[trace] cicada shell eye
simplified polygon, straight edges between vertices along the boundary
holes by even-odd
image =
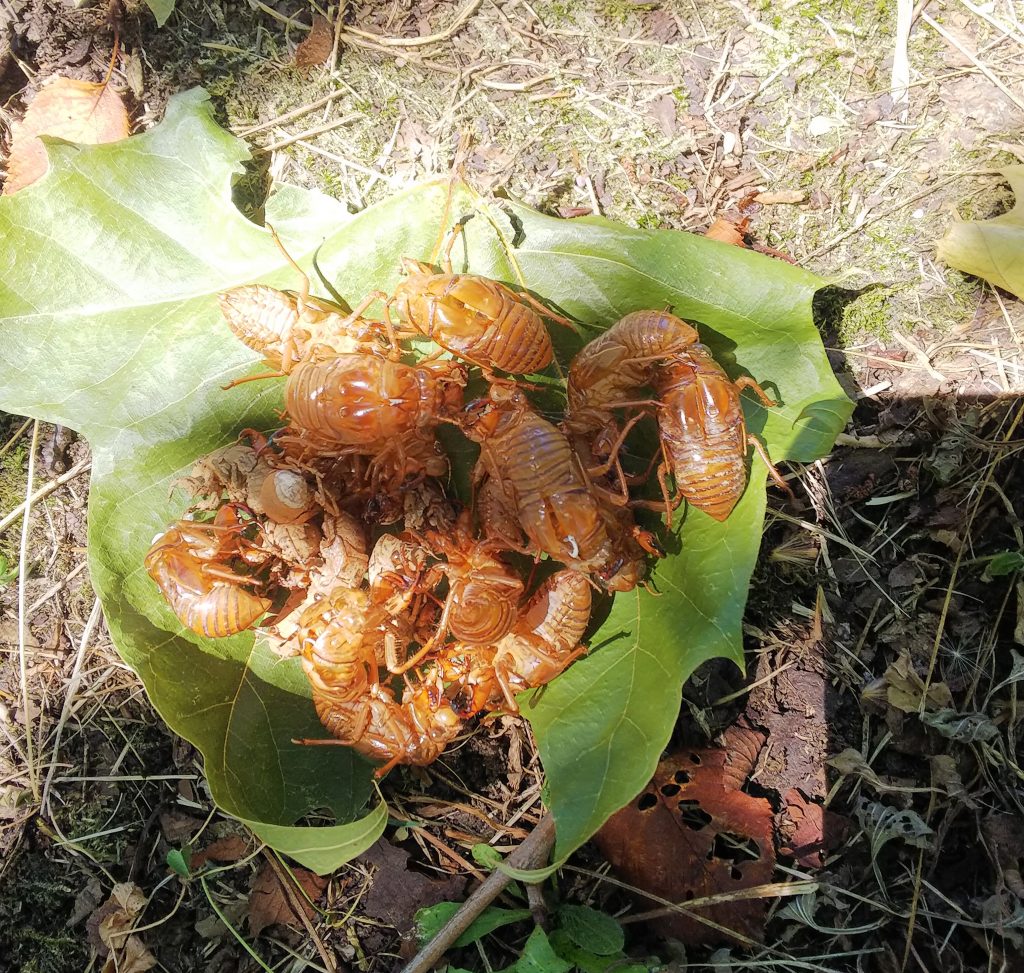
[[[313,492],[305,478],[301,474],[288,470],[274,470],[264,481],[260,490],[259,500],[270,520],[280,524],[290,524],[298,522],[312,514],[314,503]]]

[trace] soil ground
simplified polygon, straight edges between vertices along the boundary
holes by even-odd
[[[360,209],[425,175],[448,172],[460,132],[472,134],[471,181],[566,218],[594,211],[631,225],[704,231],[720,217],[746,221],[750,240],[834,281],[818,308],[826,346],[858,409],[832,458],[795,471],[796,505],[773,502],[747,615],[750,693],[730,666],[707,665],[686,686],[678,743],[700,746],[734,723],[760,734],[748,791],[771,802],[778,824],[778,883],[813,874],[818,891],[771,906],[762,948],[669,942],[627,916],[642,908],[606,881],[601,853],[585,847],[559,881],[557,895],[627,917],[628,951],[656,967],[899,970],[1019,970],[1024,941],[1024,792],[1017,693],[1024,636],[1020,468],[1024,313],[1016,300],[935,261],[935,244],[953,219],[992,217],[1012,204],[997,169],[1022,158],[1024,9],[1014,3],[918,2],[908,38],[897,31],[897,4],[876,1],[752,3],[485,0],[449,35],[462,4],[426,0],[344,5],[336,59],[301,69],[293,61],[313,11],[297,0],[242,3],[181,1],[162,29],[144,7],[124,11],[114,83],[133,104],[138,129],[158,121],[169,94],[201,83],[212,93],[222,123],[247,136],[257,155],[252,173],[319,188]],[[98,927],[115,883],[135,883],[145,900],[137,934],[166,970],[257,969],[251,950],[274,968],[395,969],[410,952],[409,917],[413,904],[464,897],[474,844],[516,845],[539,816],[541,773],[529,735],[517,720],[501,720],[425,771],[403,774],[385,790],[394,811],[411,822],[381,847],[308,892],[320,903],[309,926],[253,922],[250,886],[267,880],[263,856],[248,860],[241,830],[212,807],[196,752],[167,733],[107,637],[84,569],[88,447],[65,432],[5,417],[0,433],[0,516],[24,500],[33,433],[39,435],[34,483],[63,481],[35,506],[24,545],[15,517],[0,536],[0,969],[58,971],[102,967],[106,953]],[[0,0],[0,121],[11,122],[51,73],[100,81],[111,55],[114,19],[107,8],[76,9],[61,0]],[[527,922],[453,955],[456,966],[497,970],[513,960],[530,929]],[[226,864],[204,888],[180,883],[166,868],[166,853],[188,842]],[[915,716],[925,690],[974,721],[936,730]],[[43,801],[27,787],[29,760],[46,769]],[[18,611],[28,624],[28,666],[19,671]],[[333,92],[332,102],[303,116],[282,117]],[[793,851],[814,830],[821,849]]]

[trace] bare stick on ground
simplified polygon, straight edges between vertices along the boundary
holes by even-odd
[[[437,934],[413,959],[401,973],[428,973],[457,939],[501,892],[512,878],[502,870],[495,870],[473,894],[465,901],[457,913],[441,928]],[[551,814],[545,814],[533,831],[506,860],[510,868],[527,869],[539,867],[546,862],[555,838],[555,826]]]

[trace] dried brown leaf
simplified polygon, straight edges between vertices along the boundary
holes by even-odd
[[[300,926],[301,918],[292,905],[274,869],[266,861],[253,880],[250,891],[248,923],[251,934],[255,936],[268,926],[276,924]],[[326,886],[328,880],[304,869],[294,868],[292,874],[306,894],[305,898],[297,889],[292,896],[308,918],[312,918],[317,910],[306,900],[315,901]]]
[[[8,164],[8,175],[2,194],[12,194],[36,181],[47,171],[48,163],[44,147],[38,136],[51,135],[76,143],[95,144],[117,141],[129,136],[129,116],[119,95],[108,86],[54,76],[46,82],[29,107],[22,122],[12,125],[13,136]]]
[[[137,917],[148,901],[145,893],[135,883],[121,883],[114,886],[107,901],[93,912],[87,923],[87,932],[90,943],[100,955],[107,958],[102,971],[141,973],[155,965],[156,960],[146,948],[139,937],[130,933]]]
[[[306,38],[297,46],[294,57],[295,65],[300,68],[306,68],[324,64],[330,56],[333,46],[333,32],[330,22],[321,15],[313,14],[311,30]]]
[[[249,840],[239,835],[229,835],[214,841],[201,850],[193,854],[189,863],[192,870],[197,870],[209,860],[225,863],[234,863],[248,854],[252,846]]]
[[[704,234],[708,238],[741,247],[745,247],[744,235],[749,225],[749,220],[744,218],[737,222],[720,215]]]
[[[414,915],[417,910],[444,900],[460,899],[466,884],[465,877],[452,875],[446,879],[435,879],[408,868],[409,853],[381,839],[357,860],[372,869],[372,881],[361,903],[364,910],[369,916],[388,923],[403,933],[412,928]]]
[[[844,817],[828,810],[822,805],[807,799],[799,789],[793,788],[783,796],[782,822],[780,826],[780,837],[784,843],[780,848],[780,852],[793,857],[800,866],[809,869],[817,869],[823,866],[826,852],[840,846],[850,830],[850,822]]]
[[[898,658],[886,670],[884,676],[887,688],[886,695],[890,706],[905,713],[915,713],[919,711],[925,691],[924,679],[916,672],[908,652],[901,652]],[[951,692],[946,684],[939,682],[930,684],[927,690],[926,711],[952,707],[953,703]]]
[[[752,767],[763,738],[749,730],[734,728],[726,732],[725,747],[703,749],[685,748],[662,760],[649,786],[633,802],[610,819],[596,837],[597,844],[619,874],[630,884],[681,904],[707,896],[734,892],[770,882],[775,862],[772,809],[768,800],[751,796],[740,789]],[[730,901],[699,910],[701,915],[743,936],[760,939],[767,905],[765,899]],[[684,914],[655,919],[652,923],[659,933],[690,943],[720,942],[728,936]]]
[[[143,973],[157,965],[157,959],[147,948],[140,937],[136,935],[129,935],[122,948],[111,952],[102,968],[101,973]]]

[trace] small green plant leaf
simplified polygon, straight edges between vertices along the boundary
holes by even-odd
[[[1018,551],[1004,551],[995,555],[988,561],[983,574],[983,580],[1010,575],[1024,568],[1024,552]]]
[[[152,537],[182,513],[187,500],[167,489],[198,457],[229,442],[245,427],[273,428],[281,405],[280,381],[249,383],[224,393],[224,382],[262,368],[222,323],[216,293],[247,281],[294,288],[297,279],[264,230],[244,220],[231,203],[230,187],[248,150],[214,124],[205,94],[195,90],[172,99],[163,123],[143,135],[107,146],[48,145],[51,170],[38,184],[0,201],[0,230],[9,245],[0,287],[0,365],[5,371],[0,408],[69,425],[88,436],[94,452],[89,518],[91,573],[118,650],[141,677],[155,706],[173,729],[200,747],[216,802],[280,849],[315,856],[318,871],[341,861],[373,834],[379,819],[312,839],[282,832],[303,815],[330,809],[342,830],[358,817],[371,791],[369,767],[344,747],[301,747],[295,738],[323,736],[297,660],[281,660],[250,634],[213,642],[184,633],[141,566]],[[852,410],[830,368],[811,318],[811,299],[822,280],[786,263],[685,233],[635,230],[600,219],[564,222],[515,203],[488,201],[464,184],[456,184],[447,210],[447,180],[413,187],[356,216],[318,194],[281,186],[265,209],[293,255],[308,268],[313,251],[325,276],[353,306],[370,290],[394,288],[402,255],[429,259],[445,213],[467,224],[455,253],[456,267],[526,287],[583,323],[583,333],[554,329],[561,371],[584,342],[629,310],[670,307],[693,323],[731,375],[748,374],[765,384],[781,405],[768,410],[744,395],[749,429],[762,438],[773,460],[812,460],[826,453]],[[589,656],[524,704],[544,759],[560,857],[579,845],[647,782],[675,722],[681,685],[698,663],[718,655],[742,662],[740,622],[763,528],[765,466],[755,457],[749,489],[724,525],[694,511],[678,516],[670,556],[657,564],[651,586],[598,608]],[[452,434],[455,482],[464,486],[476,450]],[[562,408],[555,368],[546,393]]]
[[[981,278],[1024,299],[1024,165],[1014,165],[1001,170],[1016,198],[1015,206],[1008,212],[988,220],[956,222],[938,244],[938,256],[954,268]]]
[[[544,930],[537,926],[524,946],[523,951],[516,963],[506,969],[501,973],[570,973],[574,965],[559,956],[554,950]]]
[[[167,853],[166,858],[166,862],[173,872],[183,879],[189,879],[191,875],[189,860],[191,856],[187,846],[183,849],[170,849]]]
[[[491,906],[479,915],[454,943],[452,947],[460,947],[472,944],[495,930],[504,926],[530,919],[532,915],[528,909],[508,909]],[[422,946],[433,939],[446,922],[461,908],[462,903],[452,902],[443,902],[417,911],[415,918],[417,940]]]
[[[564,930],[559,928],[552,931],[549,935],[549,942],[557,955],[571,964],[580,973],[651,973],[651,969],[660,969],[664,966],[660,962],[653,967],[632,961],[621,951],[611,954],[600,954],[589,949],[581,948],[568,936]]]
[[[18,565],[12,565],[4,554],[0,554],[0,588],[6,588],[17,579],[19,570]]]
[[[609,956],[622,950],[625,940],[624,933],[619,923],[609,915],[589,907],[570,903],[559,906],[556,915],[556,921],[560,929],[578,946],[601,956]]]
[[[471,852],[473,859],[479,864],[489,869],[495,869],[504,859],[500,852],[490,845],[483,843],[478,843],[472,847]]]

